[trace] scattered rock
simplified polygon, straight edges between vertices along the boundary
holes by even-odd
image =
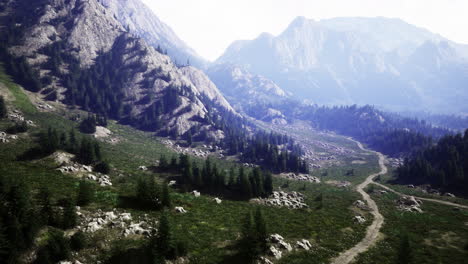
[[[285,178],[300,181],[304,181],[314,183],[320,183],[320,179],[314,176],[313,176],[306,174],[285,173],[284,173],[284,174],[279,175]]]
[[[277,192],[278,191],[274,191],[268,198],[260,198],[252,199],[251,202],[252,202],[273,206],[282,207],[286,207],[291,209],[295,209],[306,208],[309,206],[304,202],[304,197],[301,193],[295,192],[289,192],[289,193],[281,191]]]
[[[177,181],[173,180],[168,183],[169,188],[171,186],[173,186],[177,183],[175,182]]]
[[[421,208],[419,207],[422,205],[422,201],[417,199],[413,196],[402,196],[401,198],[397,200],[397,208],[400,210],[408,212],[416,212],[421,213],[423,212]]]
[[[96,126],[96,131],[93,135],[96,139],[103,138],[109,137],[112,133],[110,130],[105,127],[100,126]]]
[[[288,252],[292,251],[292,246],[288,243],[284,241],[281,241],[277,244],[279,244],[280,248],[287,250]]]
[[[306,250],[310,250],[312,247],[311,243],[307,240],[306,239],[302,239],[302,240],[296,242],[296,247],[300,249]]]
[[[195,197],[200,197],[201,193],[195,190],[191,192]]]
[[[357,200],[354,204],[357,208],[364,210],[370,211],[371,209],[371,208],[367,206],[367,204],[361,200]]]
[[[345,188],[351,186],[351,182],[347,181],[336,181],[332,180],[330,181],[326,181],[326,183],[331,185],[334,186],[341,188]]]
[[[449,197],[456,198],[456,196],[454,194],[450,193],[446,193],[445,196]]]
[[[138,170],[146,171],[149,169],[145,166],[140,166],[139,165]]]
[[[221,204],[222,202],[222,200],[216,197],[215,199],[214,197],[214,201],[218,204]]]
[[[282,252],[279,250],[274,246],[270,246],[269,250],[269,254],[276,258],[276,259],[280,259],[282,256]]]
[[[261,256],[258,261],[257,264],[273,264],[273,262],[272,262],[268,259],[262,256]]]
[[[358,224],[362,224],[366,222],[366,220],[363,216],[357,215],[354,217],[354,219]]]
[[[270,236],[268,240],[273,243],[279,243],[280,241],[284,241],[284,239],[281,235],[277,234],[274,234],[270,235]]]
[[[175,207],[175,211],[178,213],[182,213],[183,214],[188,212],[182,207]]]
[[[132,223],[132,217],[130,213],[118,213],[114,208],[114,211],[103,212],[98,209],[98,212],[90,215],[88,215],[77,208],[77,210],[80,214],[81,223],[77,228],[85,232],[93,233],[99,230],[106,228],[111,228],[113,229],[117,228],[122,230],[121,234],[125,237],[131,235],[142,235],[149,236],[153,230],[146,221],[141,221],[137,223]]]

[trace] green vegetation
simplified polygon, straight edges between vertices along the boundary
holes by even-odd
[[[430,184],[448,191],[453,191],[468,196],[468,130],[463,134],[451,135],[441,138],[436,146],[426,149],[411,159],[406,159],[403,165],[397,171],[397,176],[399,181],[404,183],[425,184]]]
[[[362,264],[371,263],[393,264],[396,263],[428,264],[435,263],[466,263],[468,239],[468,230],[466,227],[466,222],[468,218],[468,214],[466,210],[454,210],[453,207],[425,201],[422,207],[423,213],[418,213],[402,212],[396,209],[396,200],[400,197],[394,193],[381,194],[374,192],[371,197],[377,202],[381,213],[385,216],[385,221],[382,231],[383,235],[383,239],[374,247],[360,256],[357,262]]]

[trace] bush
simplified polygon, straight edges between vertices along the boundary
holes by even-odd
[[[79,251],[87,247],[88,246],[88,242],[86,237],[84,233],[80,231],[71,236],[70,243],[72,250],[77,251]]]
[[[96,165],[95,164],[94,171],[97,172],[104,174],[109,174],[110,172],[110,167],[108,163],[104,161],[101,162]]]
[[[23,121],[24,122],[18,123],[8,128],[6,132],[9,134],[14,134],[23,133],[27,132],[28,128],[27,123]]]
[[[84,180],[80,180],[77,201],[77,205],[81,206],[85,206],[92,202],[94,199],[95,194],[95,190],[93,184]]]

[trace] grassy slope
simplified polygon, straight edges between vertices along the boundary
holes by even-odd
[[[289,187],[285,187],[286,180],[276,178],[274,184],[276,188],[282,186],[285,191],[300,191],[306,195],[310,210],[290,210],[263,206],[270,232],[282,234],[290,242],[304,238],[317,242],[319,248],[315,251],[291,253],[282,259],[280,263],[323,263],[339,252],[354,245],[363,237],[365,226],[357,225],[351,219],[355,213],[351,210],[353,202],[361,197],[350,189],[338,189],[325,184],[306,184],[295,182],[289,181]],[[169,216],[176,236],[186,238],[189,244],[191,263],[238,263],[236,259],[231,257],[234,253],[231,247],[239,233],[240,221],[245,213],[257,206],[245,202],[237,201],[225,201],[220,205],[215,204],[212,197],[203,196],[199,198],[174,191],[172,194],[173,204],[188,209],[188,214],[178,215],[171,212]],[[12,179],[23,179],[31,183],[33,187],[48,186],[53,192],[56,199],[75,194],[77,186],[77,179],[71,176],[62,174],[54,170],[55,165],[49,161],[33,162],[19,162],[14,158],[33,145],[32,137],[34,133],[49,126],[67,130],[77,125],[65,117],[71,113],[76,113],[76,110],[59,110],[54,113],[38,112],[21,88],[11,83],[6,75],[0,72],[0,80],[8,89],[15,99],[12,103],[24,113],[27,119],[33,120],[39,125],[26,134],[20,135],[20,140],[0,145],[0,173]],[[112,175],[114,187],[99,188],[97,201],[85,209],[89,210],[108,209],[121,206],[118,197],[122,195],[132,195],[135,176],[148,173],[137,171],[138,165],[151,165],[161,154],[170,155],[175,154],[157,141],[149,134],[111,122],[109,126],[113,133],[124,141],[115,145],[102,143],[104,155],[114,168]],[[361,181],[369,172],[376,170],[376,159],[367,156],[368,163],[363,165],[351,165],[349,160],[345,165],[328,169],[328,175],[325,179],[349,180],[354,183]],[[128,248],[141,246],[141,241],[126,239],[112,242],[110,246],[100,251],[101,259],[108,255],[110,247]],[[155,211],[142,211],[130,208],[120,208],[136,215],[149,214],[155,221],[161,212]],[[99,232],[93,235],[95,241],[111,238],[113,232]],[[324,200],[322,209],[317,209],[319,203],[313,199],[323,193]],[[345,172],[352,167],[356,172],[354,177],[344,176]],[[216,161],[220,167],[226,168],[233,165],[224,161]],[[3,130],[12,123],[0,120],[0,130]],[[97,253],[84,251],[81,256]],[[318,171],[315,175],[319,175],[324,171]]]
[[[385,223],[382,231],[384,235],[384,239],[378,243],[376,247],[361,255],[356,263],[381,263],[383,264],[398,263],[398,249],[400,246],[400,234],[406,232],[409,236],[412,253],[412,263],[448,263],[459,264],[466,263],[468,256],[468,211],[456,211],[451,207],[434,203],[425,202],[422,207],[424,213],[420,214],[414,213],[401,212],[395,209],[395,201],[399,197],[395,194],[389,193],[384,195],[372,195],[385,218]]]

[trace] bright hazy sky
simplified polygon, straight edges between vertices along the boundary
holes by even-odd
[[[282,32],[295,17],[302,16],[315,20],[343,16],[363,16],[370,17],[381,16],[399,18],[411,24],[423,27],[459,43],[468,43],[468,0],[142,0],[151,7],[159,18],[173,29],[180,38],[193,48],[203,57],[209,60],[214,60],[222,54],[229,44],[236,40],[243,39],[253,39],[263,32],[268,32],[276,35]]]

